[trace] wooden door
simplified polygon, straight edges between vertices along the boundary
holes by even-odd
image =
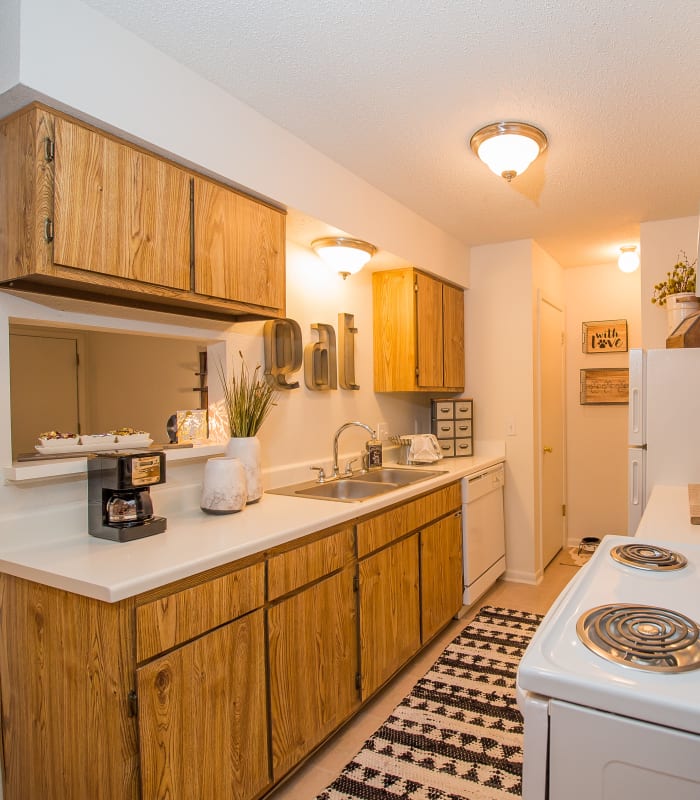
[[[77,335],[41,334],[15,332],[10,334],[10,373],[12,446],[13,458],[20,453],[33,453],[38,437],[42,432],[54,430],[63,432],[80,433],[79,410],[78,350]]]
[[[356,595],[353,589],[354,567],[336,574],[270,608],[268,614],[273,773],[275,780],[279,779],[352,714],[359,704],[356,676],[359,670],[356,624],[357,620]]]
[[[540,406],[539,410],[540,428],[540,440],[539,445],[542,564],[543,568],[554,558],[564,544],[566,519],[564,514],[565,494],[564,472],[565,468],[564,433],[564,334],[562,310],[540,297],[539,305]]]
[[[422,643],[426,642],[446,624],[462,606],[463,586],[462,535],[460,511],[433,524],[421,531],[421,621]]]
[[[53,259],[55,264],[100,273],[105,275],[186,290],[190,290],[190,179],[186,172],[158,158],[57,116],[55,120],[55,162]]]
[[[270,783],[267,731],[263,611],[260,609],[164,655],[137,670],[142,792],[143,800],[190,800],[194,798],[228,798],[242,800],[256,796]]]
[[[212,182],[195,177],[194,182],[194,237],[195,291],[200,294],[237,301],[273,309],[283,309],[285,305],[285,218],[283,213]]]
[[[420,648],[420,615],[418,579],[418,534],[407,538],[361,561],[359,567],[361,668],[362,674],[362,698],[367,698],[401,667]]]
[[[446,388],[462,390],[465,384],[464,317],[464,291],[458,288],[443,283],[442,305],[443,309],[443,386]]]
[[[419,387],[430,387],[441,388],[443,384],[443,362],[444,358],[443,333],[442,283],[424,274],[416,272],[416,326],[417,348],[417,383]]]
[[[372,275],[373,295],[373,344],[374,388],[376,392],[411,391],[416,390],[416,327],[415,314],[416,306],[413,268],[376,272]]]

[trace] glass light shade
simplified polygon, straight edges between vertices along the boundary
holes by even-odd
[[[620,248],[621,252],[618,258],[618,266],[621,271],[627,273],[632,273],[639,267],[640,259],[636,246],[626,246]]]
[[[359,271],[369,261],[376,251],[376,246],[360,240],[343,237],[329,237],[313,241],[311,245],[320,258],[344,278]]]
[[[471,137],[470,144],[472,149],[477,155],[493,172],[509,181],[518,175],[522,174],[547,146],[547,138],[541,130],[527,123],[501,122],[486,126],[478,131]]]

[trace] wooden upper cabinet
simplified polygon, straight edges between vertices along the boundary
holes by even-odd
[[[376,392],[419,391],[462,391],[464,387],[464,325],[463,290],[412,268],[373,273],[374,374],[374,387]]]
[[[15,289],[47,293],[223,320],[279,318],[285,316],[285,212],[234,191],[130,143],[39,104],[33,104],[0,122],[0,283]],[[193,213],[192,192],[196,191]]]
[[[55,264],[181,289],[190,290],[190,178],[186,172],[163,160],[57,116],[55,123],[54,235],[53,258]]]
[[[221,185],[196,177],[194,181],[194,259],[195,291],[200,294],[233,300],[273,309],[283,309],[285,304],[285,219],[283,213]]]
[[[463,290],[448,284],[443,284],[442,291],[443,323],[443,379],[445,388],[454,387],[460,390],[464,388],[465,380],[465,359],[464,336],[465,323],[464,316],[464,294]]]

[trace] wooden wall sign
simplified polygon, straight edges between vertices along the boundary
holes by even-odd
[[[628,335],[626,318],[614,320],[582,322],[582,349],[584,353],[624,352],[628,351]]]
[[[629,370],[626,368],[610,369],[580,369],[580,404],[596,405],[609,404],[627,404],[629,395]]]

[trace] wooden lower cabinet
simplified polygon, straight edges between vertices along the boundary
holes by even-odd
[[[142,795],[143,800],[190,800],[194,798],[227,798],[242,800],[256,796],[271,782],[267,741],[267,702],[266,697],[264,611],[260,609],[170,652],[137,670],[138,708]]]
[[[359,565],[360,619],[360,636],[363,700],[371,695],[420,649],[419,558],[418,534],[416,533],[364,559]]]
[[[359,705],[359,695],[356,683],[358,663],[356,595],[354,588],[355,567],[351,566],[288,598],[271,607],[268,612],[272,746],[273,773],[275,781],[283,776],[351,715]]]
[[[431,639],[462,606],[463,590],[463,573],[461,512],[457,512],[423,529],[420,534],[421,552],[421,640],[424,644]]]

